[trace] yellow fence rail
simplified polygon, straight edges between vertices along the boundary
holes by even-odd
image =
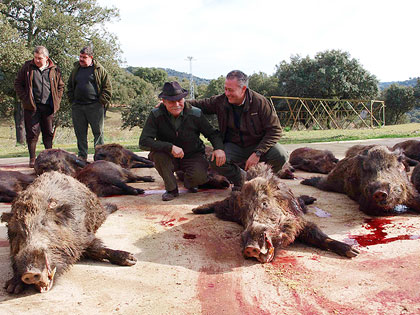
[[[305,98],[291,97],[271,96],[269,99],[276,110],[283,127],[287,127],[293,130],[312,129],[342,129],[365,128],[375,128],[385,125],[385,106],[384,101],[374,100],[346,100]]]

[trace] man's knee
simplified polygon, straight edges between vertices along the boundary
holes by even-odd
[[[288,154],[286,150],[279,144],[277,144],[271,148],[270,149],[267,153],[265,159],[267,163],[273,166],[273,169],[279,170],[286,162],[288,158]]]

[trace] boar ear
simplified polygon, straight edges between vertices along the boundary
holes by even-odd
[[[11,213],[13,212],[6,212],[2,214],[1,217],[1,222],[4,222],[9,223],[10,219],[11,219],[13,214]]]

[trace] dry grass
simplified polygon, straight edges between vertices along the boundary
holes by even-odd
[[[327,130],[287,131],[284,135],[280,143],[303,143],[324,142],[354,140],[363,139],[413,137],[420,136],[420,123],[409,124],[388,126],[374,129]],[[138,127],[131,130],[121,128],[122,123],[119,108],[112,108],[107,112],[107,116],[105,120],[105,143],[118,143],[131,150],[138,151],[138,142],[141,130]],[[15,135],[15,130],[13,120],[3,120],[0,120],[0,157],[11,157],[28,156],[26,145],[16,144]],[[61,148],[71,152],[77,152],[76,139],[72,128],[58,128],[54,142],[54,148]],[[89,144],[89,153],[93,153],[93,137],[90,129],[88,134]],[[43,150],[43,146],[39,140],[37,148],[38,153]]]

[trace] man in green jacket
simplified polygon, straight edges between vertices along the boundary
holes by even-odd
[[[33,52],[34,58],[25,62],[17,75],[14,85],[17,94],[21,101],[24,112],[24,118],[26,137],[30,158],[29,167],[33,167],[36,159],[36,146],[40,132],[42,132],[42,138],[45,149],[52,148],[54,132],[53,123],[54,115],[59,109],[64,89],[64,83],[62,79],[60,70],[49,57],[49,53],[46,47],[42,46],[36,46]]]
[[[139,146],[150,150],[149,158],[154,161],[157,171],[163,179],[166,191],[162,196],[163,201],[172,200],[179,195],[177,181],[174,172],[181,169],[184,173],[184,186],[192,193],[197,192],[197,186],[207,182],[208,161],[205,157],[205,147],[200,137],[201,133],[212,143],[214,150],[211,158],[216,165],[223,165],[225,158],[222,140],[218,131],[212,127],[200,109],[184,104],[184,97],[189,93],[176,82],[165,82],[162,92],[158,96],[163,100],[159,107],[153,109],[147,119],[139,140]]]
[[[272,166],[274,172],[278,172],[287,160],[288,156],[286,151],[279,143],[282,132],[279,120],[275,110],[271,103],[263,96],[248,88],[248,76],[241,71],[235,70],[228,73],[225,82],[225,93],[202,100],[188,100],[189,104],[201,108],[205,114],[216,114],[224,145],[224,149],[226,156],[226,163],[221,166],[211,163],[212,168],[235,184],[232,190],[240,190],[245,178],[245,173],[238,165],[245,164],[244,169],[247,170],[260,161],[266,162]]]
[[[72,106],[72,117],[78,148],[78,156],[86,160],[88,152],[88,144],[87,140],[88,124],[91,127],[94,138],[94,146],[100,145],[104,144],[104,110],[111,100],[112,90],[111,82],[107,72],[103,66],[98,61],[93,58],[93,49],[89,46],[81,49],[79,57],[79,61],[75,63],[67,85],[68,90],[67,93]]]

